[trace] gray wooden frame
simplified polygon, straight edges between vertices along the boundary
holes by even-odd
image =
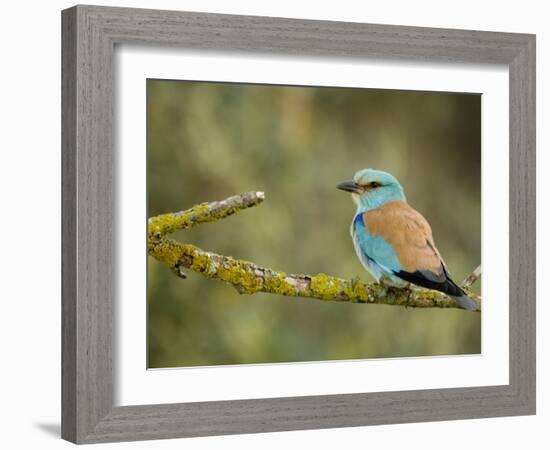
[[[502,33],[197,13],[85,6],[76,6],[62,12],[62,207],[62,437],[73,442],[84,443],[260,432],[534,414],[535,400],[535,35]],[[113,329],[115,266],[113,250],[115,198],[113,124],[113,54],[115,45],[125,43],[201,49],[360,58],[368,57],[428,61],[503,64],[509,67],[510,97],[510,375],[509,385],[480,387],[207,402],[114,407],[113,399]]]

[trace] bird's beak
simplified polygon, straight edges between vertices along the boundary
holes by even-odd
[[[348,180],[343,182],[342,182],[337,185],[336,188],[347,192],[355,193],[359,194],[363,191],[360,185],[359,185],[352,180]]]

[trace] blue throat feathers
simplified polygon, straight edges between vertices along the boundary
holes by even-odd
[[[368,211],[379,207],[389,202],[397,200],[407,201],[406,200],[403,189],[400,185],[396,184],[394,185],[390,185],[379,188],[375,191],[371,192],[366,192],[360,195],[357,201],[357,209],[356,214]]]

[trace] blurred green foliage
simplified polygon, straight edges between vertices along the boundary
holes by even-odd
[[[390,172],[401,181],[410,204],[421,212],[432,225],[435,241],[457,283],[480,263],[481,211],[481,99],[478,95],[341,88],[294,87],[157,80],[147,80],[147,164],[149,216],[185,209],[199,202],[218,200],[249,190],[266,191],[265,203],[220,222],[208,223],[177,234],[173,237],[211,251],[232,256],[289,273],[325,273],[345,278],[359,277],[372,280],[354,253],[349,229],[355,208],[349,195],[335,189],[337,183],[351,177],[356,170],[370,166]],[[168,267],[148,258],[148,347],[149,367],[165,367],[481,353],[480,314],[455,310],[419,310],[379,305],[347,304],[261,294],[241,296],[231,287],[190,272],[186,281],[176,277]]]

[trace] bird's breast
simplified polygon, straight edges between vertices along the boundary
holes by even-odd
[[[364,226],[362,220],[362,213],[358,213],[354,218],[350,228],[350,232],[356,254],[362,264],[378,282],[382,275],[382,271],[378,264],[370,258],[365,251],[362,236],[364,233]]]

